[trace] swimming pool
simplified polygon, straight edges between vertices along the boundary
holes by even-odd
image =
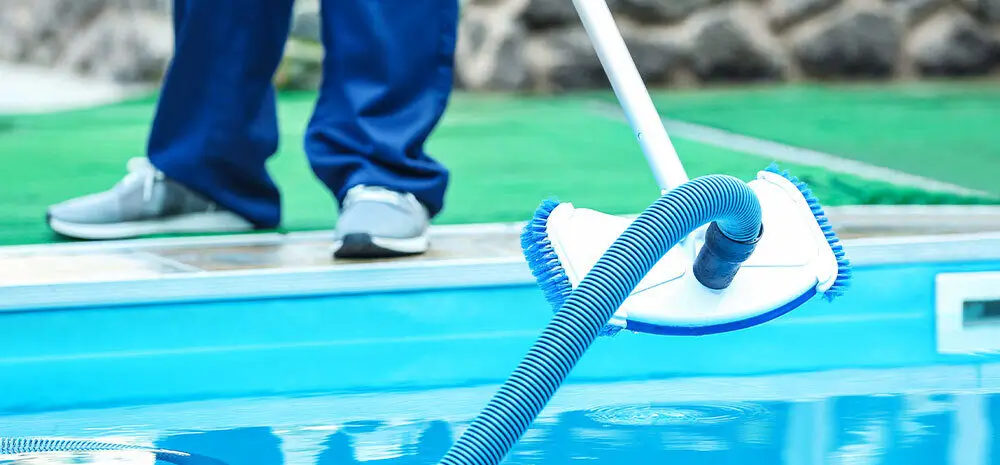
[[[0,434],[11,436],[69,436],[150,444],[215,456],[230,463],[293,464],[373,462],[430,463],[439,458],[519,361],[551,313],[520,260],[497,257],[473,261],[445,259],[419,265],[385,263],[347,270],[295,270],[280,277],[246,273],[8,288],[0,315]],[[505,463],[563,463],[571,461],[685,463],[870,463],[877,456],[882,463],[992,463],[990,423],[1000,415],[995,394],[1000,391],[1000,327],[991,312],[965,312],[963,302],[996,300],[1000,293],[1000,235],[985,235],[853,240],[846,244],[857,265],[854,289],[832,305],[817,300],[765,326],[697,339],[626,334],[598,341]],[[67,463],[150,463],[148,455],[107,454],[65,459]],[[10,463],[41,463],[39,457]]]

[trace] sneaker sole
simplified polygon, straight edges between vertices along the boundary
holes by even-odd
[[[256,229],[252,224],[236,214],[228,212],[215,212],[211,213],[186,214],[165,219],[107,224],[90,224],[72,223],[49,217],[48,222],[49,227],[58,234],[75,239],[96,240],[104,240],[125,239],[158,234],[247,232]]]
[[[342,240],[335,240],[332,249],[334,258],[353,258],[364,259],[387,258],[416,255],[426,252],[429,247],[429,238],[425,235],[412,238],[390,238],[378,237],[363,233],[346,234]]]

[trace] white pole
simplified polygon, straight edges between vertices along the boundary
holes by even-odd
[[[677,187],[689,179],[662,124],[660,117],[641,78],[605,0],[572,0],[630,124],[660,188],[665,192]]]

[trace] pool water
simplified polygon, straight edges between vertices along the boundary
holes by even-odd
[[[983,378],[971,379],[961,367],[941,366],[900,373],[889,370],[870,370],[863,373],[794,374],[775,377],[649,380],[598,384],[573,384],[560,391],[504,463],[511,464],[742,464],[885,464],[1000,464],[1000,438],[992,434],[990,424],[1000,421],[1000,391],[983,388]],[[420,391],[321,396],[235,399],[27,414],[1,418],[4,431],[27,432],[34,436],[68,436],[127,442],[203,454],[233,465],[431,464],[440,458],[488,399],[496,385]],[[5,457],[1,464],[153,464],[151,456],[140,453],[95,453]]]

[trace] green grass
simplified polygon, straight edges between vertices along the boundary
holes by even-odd
[[[648,205],[657,195],[656,186],[628,126],[596,115],[586,109],[583,98],[547,98],[517,99],[494,96],[456,95],[443,122],[430,140],[429,151],[453,171],[444,213],[435,220],[438,224],[526,220],[541,200],[552,197],[610,213],[636,213]],[[156,101],[147,99],[87,110],[54,114],[0,117],[0,203],[6,207],[0,218],[0,245],[40,243],[58,240],[45,228],[44,216],[47,205],[75,196],[106,189],[121,178],[127,158],[143,154],[147,131]],[[333,227],[336,207],[326,189],[312,176],[302,149],[303,130],[314,105],[312,93],[284,94],[280,100],[282,144],[269,166],[283,192],[283,228],[289,230],[313,230]],[[827,173],[818,168],[784,165],[807,182],[826,205],[882,203],[949,203],[974,201]],[[720,172],[748,179],[770,162],[761,158],[675,138],[676,147],[691,177]],[[713,100],[707,94],[666,99],[672,110],[683,108],[699,122],[723,121],[726,112],[718,105],[736,106],[730,98]],[[749,125],[754,118],[735,113],[732,124]],[[753,92],[741,97],[743,103],[754,102]],[[795,136],[778,134],[778,140]],[[796,130],[809,131],[808,125]]]
[[[747,135],[826,152],[832,154],[993,193],[1000,194],[1000,84],[993,82],[976,83],[927,83],[886,86],[863,85],[830,87],[817,85],[734,90],[687,92],[659,92],[654,95],[657,106],[665,116]]]

